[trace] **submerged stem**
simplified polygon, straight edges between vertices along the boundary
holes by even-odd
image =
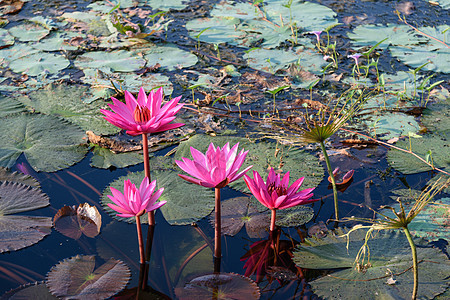
[[[220,192],[220,188],[215,188],[215,245],[214,254],[215,258],[221,258],[221,213]]]
[[[143,146],[143,150],[144,166],[145,176],[149,178],[149,183],[151,182],[150,167],[149,160],[148,141],[148,137],[147,133],[143,133],[142,136]],[[148,214],[148,224],[151,225],[155,225],[155,222],[154,211],[149,211]]]
[[[412,297],[411,299],[415,300],[417,298],[418,286],[418,267],[417,254],[416,247],[409,231],[407,227],[408,226],[404,227],[403,228],[404,232],[407,238],[410,245],[412,254],[413,262],[414,282]]]
[[[337,189],[334,174],[333,174],[331,166],[328,155],[326,151],[325,145],[323,141],[320,142],[321,147],[326,163],[329,175],[330,176],[333,189],[334,202],[335,210],[335,216],[336,220],[339,220],[339,215],[338,200]]]

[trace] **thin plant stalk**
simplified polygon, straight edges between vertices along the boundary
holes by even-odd
[[[220,192],[220,188],[215,188],[215,245],[214,254],[215,258],[221,258],[221,213]]]
[[[418,264],[416,247],[413,240],[411,235],[407,226],[406,225],[403,229],[406,236],[410,245],[412,254],[413,262],[414,285],[413,289],[412,298],[414,300],[417,298],[418,286],[419,282],[418,281]]]
[[[274,231],[276,227],[275,223],[276,219],[276,209],[272,209],[271,212],[271,217],[270,232],[273,232]]]
[[[145,255],[143,239],[142,230],[141,228],[140,217],[139,215],[136,215],[136,223],[138,238],[139,247],[140,259],[140,264],[145,264]]]
[[[147,132],[142,134],[143,146],[144,166],[145,176],[149,178],[149,182],[151,182],[150,167],[149,159],[148,142],[148,136]],[[154,211],[149,211],[148,214],[148,223],[150,226],[155,225],[155,222]]]
[[[333,174],[331,166],[327,152],[323,141],[321,141],[320,144],[323,152],[327,167],[329,175],[330,176],[333,189],[334,202],[335,210],[335,219],[338,220],[339,220],[339,215],[338,200],[337,189],[334,174]]]

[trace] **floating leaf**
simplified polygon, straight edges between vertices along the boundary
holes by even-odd
[[[184,0],[169,0],[165,1],[153,0],[138,0],[139,3],[142,3],[149,6],[154,10],[167,11],[172,9],[173,10],[180,10],[185,9],[189,2]]]
[[[98,11],[102,13],[108,14],[114,9],[112,8],[119,9],[124,9],[133,7],[135,5],[133,0],[110,0],[112,1],[102,2],[95,2],[88,5],[87,7],[95,11]]]
[[[354,267],[354,261],[358,252],[363,244],[365,234],[364,230],[359,230],[350,234],[350,242],[347,250],[347,238],[329,234],[323,239],[310,239],[305,243],[298,247],[294,254],[294,260],[298,266],[313,269],[347,268],[310,282],[311,286],[316,294],[327,299],[371,299],[402,298],[406,295],[410,295],[413,289],[413,278],[411,250],[408,242],[402,231],[381,231],[368,241],[371,267],[367,268],[364,272],[358,272]],[[436,295],[445,291],[448,285],[448,271],[450,264],[445,254],[435,248],[417,247],[418,261],[424,260],[419,265],[419,283],[418,298],[432,299]],[[395,285],[389,285],[385,282],[392,277],[397,280]],[[423,245],[424,243],[416,240],[416,244]],[[338,235],[345,232],[339,231]]]
[[[445,102],[441,102],[428,107],[423,111],[423,115],[422,122],[427,129],[432,131],[436,133],[450,134],[450,97]]]
[[[270,224],[270,215],[266,212],[262,213],[257,210],[249,200],[249,197],[238,197],[234,198],[228,199],[221,203],[222,207],[221,209],[222,221],[222,233],[232,236],[236,235],[242,228],[245,224],[247,233],[250,238],[262,238],[266,237],[268,233],[267,230]],[[214,215],[210,215],[210,223],[214,224],[215,220]]]
[[[413,220],[408,226],[409,230],[413,236],[425,238],[426,240],[433,241],[440,239],[447,239],[450,235],[450,198],[444,198],[437,200],[435,200],[426,206]],[[390,209],[385,209],[380,211],[385,215],[392,218],[396,217]],[[401,211],[399,202],[390,206],[397,211]],[[406,204],[402,202],[405,211],[410,211],[412,204]]]
[[[0,139],[4,141],[0,146],[0,166],[11,167],[14,165],[18,157],[23,153],[34,170],[39,171],[53,172],[68,167],[81,160],[85,155],[87,148],[81,145],[83,142],[84,132],[77,127],[67,122],[52,116],[42,115],[31,115],[23,114],[0,119]]]
[[[153,65],[160,63],[161,67],[166,68],[170,71],[187,67],[195,65],[197,62],[197,56],[189,52],[180,49],[176,46],[172,44],[162,46],[160,45],[154,45],[153,47],[141,49],[144,55],[145,59]]]
[[[60,55],[49,53],[40,52],[21,57],[13,61],[9,64],[9,68],[13,71],[17,73],[25,73],[30,76],[36,76],[44,72],[51,73],[57,73],[62,70],[69,66],[70,62],[62,55]]]
[[[75,239],[75,240],[80,238],[82,234],[92,238],[96,236],[100,233],[101,223],[101,216],[96,207],[85,203],[79,205],[77,209],[75,206],[65,206],[60,209],[53,218],[53,222],[55,229],[65,236]]]
[[[103,118],[104,116],[99,109],[110,109],[105,103],[99,101],[88,104],[82,100],[88,96],[88,88],[84,86],[57,84],[50,84],[44,88],[34,92],[29,93],[25,96],[18,98],[23,104],[33,108],[34,111],[61,117],[79,126],[85,131],[89,130],[99,134],[113,134],[119,132],[120,128],[112,125]]]
[[[259,299],[260,295],[260,292],[257,284],[247,277],[232,273],[215,273],[213,274],[209,274],[197,277],[184,284],[184,286],[175,288],[175,292],[179,300],[190,299]]]
[[[432,150],[432,158],[435,167],[446,169],[450,164],[450,153],[449,148],[450,146],[448,138],[435,134],[432,135],[425,135],[421,138],[417,139],[416,138],[404,139],[395,144],[396,146],[405,149],[410,150],[424,159],[428,151]],[[394,169],[405,174],[412,174],[432,170],[432,168],[417,158],[407,153],[393,149],[388,150],[387,160]],[[410,141],[413,149],[410,149]]]
[[[146,64],[145,60],[136,55],[132,52],[124,50],[119,50],[117,51],[109,52],[99,51],[89,52],[84,54],[77,57],[74,63],[76,67],[82,69],[86,69],[105,68],[105,67],[117,72],[131,72],[136,71],[142,68]]]
[[[278,210],[277,211],[276,225],[283,227],[288,227],[299,226],[308,223],[314,216],[314,210],[309,206],[301,205],[290,208],[286,209]]]
[[[3,48],[8,47],[14,44],[14,37],[10,35],[8,31],[0,28],[0,49]]]
[[[34,283],[30,283],[19,287],[2,295],[2,299],[7,299],[24,300],[28,299],[43,300],[54,300],[59,299],[52,295],[44,282],[36,282]]]
[[[50,30],[46,28],[39,24],[35,23],[28,22],[28,23],[21,24],[13,27],[9,29],[9,33],[20,41],[22,42],[33,41],[37,41],[48,35],[50,32]]]
[[[62,33],[57,31],[53,36],[44,38],[38,42],[31,44],[31,47],[43,51],[57,51],[62,50],[69,51],[78,49],[78,47],[69,44],[70,39],[77,37],[82,37],[79,33],[67,32]]]
[[[2,67],[7,67],[10,62],[25,56],[33,54],[39,52],[39,51],[28,46],[29,45],[18,43],[20,44],[15,44],[14,46],[4,49],[0,50],[0,58],[2,62]]]
[[[447,175],[443,174],[439,174],[437,175],[427,182],[427,186],[431,186],[433,184],[438,180],[440,180],[442,184],[443,180],[446,180],[450,177]],[[450,194],[450,186],[446,187],[448,188],[443,189],[442,193]]]
[[[13,98],[4,96],[0,94],[0,118],[2,118],[8,115],[17,113],[22,112],[24,111],[24,107],[21,103],[14,99]]]
[[[33,177],[29,175],[24,174],[20,172],[12,172],[8,169],[6,168],[0,167],[0,181],[6,181],[20,183],[33,187],[39,187],[40,185],[38,181]]]
[[[373,115],[370,119],[365,121],[367,125],[377,137],[383,140],[388,140],[397,137],[403,136],[408,134],[408,132],[419,132],[419,125],[413,116],[395,112],[384,112],[380,115]]]
[[[29,246],[38,242],[45,236],[50,233],[51,223],[51,218],[45,217],[26,216],[20,215],[11,215],[37,209],[49,205],[49,199],[40,189],[15,182],[3,182],[0,186],[0,253],[7,251],[14,251]]]
[[[159,200],[168,202],[164,206],[160,208],[167,222],[172,225],[185,225],[197,221],[210,214],[214,207],[214,193],[213,191],[194,184],[190,184],[178,177],[178,172],[171,170],[156,170],[152,169],[152,180],[156,180],[158,189],[164,186],[165,190]],[[144,172],[136,172],[120,178],[112,182],[110,186],[123,191],[123,184],[124,180],[129,179],[138,186],[144,177]],[[116,216],[117,213],[109,208],[106,204],[112,202],[106,195],[111,195],[110,188],[106,188],[102,197],[102,205],[106,212],[114,218],[118,220],[124,220],[131,223],[135,221],[135,218],[124,218]],[[142,223],[147,221],[146,213],[141,219]]]
[[[110,258],[106,263],[94,270],[95,266],[95,256],[82,256],[78,255],[67,259],[52,267],[47,276],[47,285],[50,291],[53,295],[67,299],[106,299],[117,293],[125,287],[130,277],[130,272],[128,267],[123,262]]]
[[[115,153],[108,149],[97,146],[95,146],[93,150],[93,155],[91,159],[91,166],[104,169],[108,169],[112,166],[118,168],[122,168],[138,164],[143,162],[142,154],[135,151],[131,152]]]
[[[355,28],[352,33],[348,33],[348,37],[353,40],[354,44],[361,47],[366,46],[374,46],[379,42],[385,39],[378,47],[382,49],[386,49],[390,45],[417,45],[421,42],[424,41],[424,37],[417,37],[411,34],[412,30],[409,26],[405,25],[392,24],[388,24],[380,26],[378,25],[369,24],[365,25],[361,25]]]
[[[231,146],[239,142],[239,150],[243,149],[249,152],[243,165],[243,168],[249,165],[254,165],[249,172],[250,176],[252,171],[257,171],[263,178],[267,178],[268,172],[272,166],[276,170],[284,173],[290,171],[290,178],[295,180],[301,177],[306,177],[301,188],[303,189],[314,187],[320,183],[324,175],[324,171],[317,158],[308,153],[295,148],[268,142],[252,143],[247,139],[231,136],[222,136],[212,137],[205,135],[195,135],[195,136],[180,144],[175,155],[175,159],[179,160],[183,157],[192,159],[190,151],[191,146],[197,149],[201,152],[205,153],[211,141],[216,146],[224,147],[225,143],[229,142]],[[240,191],[249,191],[244,181],[241,179],[230,184],[231,187]],[[299,163],[302,167],[298,168]]]

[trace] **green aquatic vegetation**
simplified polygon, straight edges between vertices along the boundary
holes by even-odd
[[[165,44],[161,45],[157,44],[153,44],[140,49],[138,50],[143,53],[146,60],[152,65],[159,64],[161,68],[165,68],[171,71],[177,70],[195,65],[198,61],[197,56],[187,51],[182,50],[173,44]]]
[[[9,68],[13,71],[17,73],[24,73],[30,76],[36,76],[43,73],[51,73],[49,74],[57,73],[70,65],[70,62],[63,55],[41,52],[36,53],[21,57],[16,59],[9,63]]]
[[[91,166],[98,168],[107,169],[111,167],[122,168],[142,163],[142,154],[135,151],[131,152],[117,153],[113,153],[111,150],[97,146],[98,145],[93,145],[93,155],[91,159]]]
[[[109,68],[113,71],[120,72],[131,72],[136,71],[140,69],[146,64],[145,60],[136,55],[132,52],[124,50],[119,50],[111,52],[97,51],[88,52],[79,56],[75,59],[74,63],[77,68],[84,69]]]
[[[14,44],[14,37],[5,29],[0,28],[0,48],[3,48],[8,47]]]

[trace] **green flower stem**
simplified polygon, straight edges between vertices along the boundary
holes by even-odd
[[[271,217],[270,232],[273,232],[275,229],[276,213],[276,209],[272,209],[271,212]]]
[[[328,155],[326,150],[325,145],[323,141],[320,142],[320,143],[326,163],[329,175],[330,176],[333,189],[334,202],[335,210],[335,216],[336,220],[339,220],[339,215],[338,200],[337,189],[335,180],[331,167]]]
[[[136,215],[136,222],[138,238],[139,247],[140,259],[140,264],[145,264],[145,255],[143,239],[141,225],[140,220],[140,216]]]
[[[148,142],[148,138],[147,133],[142,133],[143,146],[144,166],[145,176],[149,178],[149,183],[151,182],[150,167],[149,161]],[[150,211],[149,213],[148,211],[148,224],[151,225],[155,225],[155,222],[154,211]]]
[[[214,254],[215,258],[221,258],[221,213],[220,192],[220,188],[215,188],[215,245]]]
[[[412,295],[412,299],[414,300],[417,298],[418,284],[418,267],[417,254],[416,247],[413,240],[411,235],[407,227],[408,226],[404,227],[403,228],[404,232],[407,238],[411,248],[413,260],[414,283],[414,286]]]

